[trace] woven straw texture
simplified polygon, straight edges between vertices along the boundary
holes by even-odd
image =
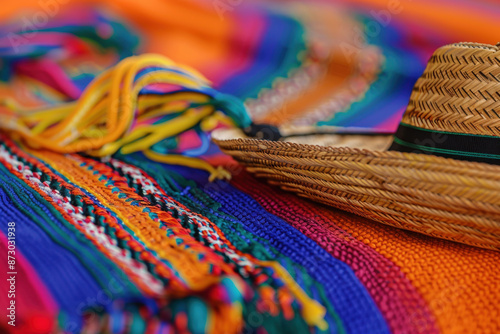
[[[427,129],[465,133],[471,134],[500,136],[500,118],[498,112],[500,105],[499,85],[500,77],[500,51],[498,46],[473,43],[458,43],[439,48],[431,58],[425,71],[414,87],[409,104],[402,121],[407,124]]]
[[[296,143],[266,141],[246,138],[241,134],[220,131],[214,134],[214,139],[223,151],[249,167],[250,171],[302,196],[393,226],[467,244],[496,250],[500,250],[500,167],[481,163],[465,162],[422,154],[378,151],[380,147],[373,147],[369,150],[343,147],[329,147]],[[439,48],[432,57],[424,74],[415,85],[407,111],[403,118],[403,123],[427,129],[482,135],[499,135],[498,127],[500,119],[495,112],[499,105],[498,99],[500,64],[498,47],[469,43],[460,43]],[[370,138],[364,148],[370,148]]]

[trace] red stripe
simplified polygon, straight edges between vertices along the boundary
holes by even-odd
[[[36,272],[31,266],[18,249],[15,249],[15,272],[18,273],[14,275],[15,297],[9,298],[8,293],[10,289],[9,283],[5,283],[12,275],[7,275],[7,252],[8,248],[6,236],[0,231],[0,262],[6,265],[1,267],[6,269],[0,274],[2,285],[5,284],[5,289],[0,296],[0,305],[3,312],[5,312],[1,324],[5,325],[11,333],[27,333],[38,334],[51,333],[55,330],[57,322],[57,306],[50,293],[39,278]],[[15,327],[4,324],[11,320],[8,316],[10,311],[8,309],[12,299],[15,304]]]

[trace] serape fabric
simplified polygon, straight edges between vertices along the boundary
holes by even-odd
[[[9,325],[5,316],[0,324],[0,331],[8,333],[451,333],[499,333],[500,253],[400,230],[296,197],[257,179],[217,150],[200,124],[185,133],[156,145],[157,151],[195,156],[231,172],[233,180],[209,182],[209,172],[156,161],[143,152],[99,157],[77,153],[61,154],[31,146],[9,133],[0,131],[0,262],[8,263],[10,227],[15,226],[16,263],[16,327]],[[6,114],[20,106],[28,110],[49,107],[77,100],[96,77],[129,56],[155,52],[197,70],[209,79],[212,88],[203,87],[208,96],[232,96],[241,100],[254,120],[281,125],[329,125],[367,128],[374,131],[395,132],[413,86],[435,48],[458,38],[495,44],[499,8],[492,2],[402,1],[396,9],[379,0],[338,1],[334,4],[315,3],[290,6],[287,0],[264,4],[258,2],[177,0],[173,1],[25,0],[5,3],[0,10],[1,110]],[[8,273],[3,270],[0,304],[4,310],[8,307]],[[165,94],[164,86],[142,91],[143,95]],[[6,20],[24,9],[23,20]],[[446,9],[446,19],[434,13]]]

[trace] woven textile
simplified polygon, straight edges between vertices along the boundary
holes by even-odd
[[[27,144],[18,134],[0,130],[0,263],[12,265],[9,251],[15,243],[15,279],[1,265],[0,308],[6,311],[12,300],[15,299],[15,326],[2,314],[0,333],[500,333],[500,253],[438,239],[394,228],[297,197],[272,186],[246,172],[243,167],[223,155],[211,141],[207,130],[224,126],[219,118],[205,119],[151,145],[151,150],[119,151],[101,158],[84,149],[85,153],[59,153]],[[60,115],[52,109],[48,119],[29,119],[30,111],[76,101],[94,79],[128,57],[153,52],[195,69],[210,80],[199,91],[185,85],[152,85],[139,92],[148,99],[173,93],[174,115],[145,121],[147,126],[172,120],[186,108],[186,101],[219,107],[218,112],[245,105],[253,120],[271,123],[368,127],[371,130],[394,132],[416,81],[435,47],[461,38],[494,44],[500,10],[492,2],[400,1],[403,10],[388,17],[386,0],[336,1],[345,8],[310,3],[288,7],[288,1],[274,1],[271,9],[258,1],[9,0],[0,9],[0,123],[2,129],[17,109],[28,115],[29,125],[34,133],[51,127]],[[210,172],[161,162],[151,152],[202,159]],[[190,76],[192,72],[153,66],[138,72],[134,80],[159,70]],[[206,100],[190,101],[188,98],[179,102],[177,94],[203,93]],[[214,180],[214,169],[232,172],[232,180]],[[444,18],[425,6],[431,4],[449,14]],[[130,117],[131,130],[145,125]],[[232,117],[246,126],[249,120],[240,114]],[[7,20],[25,10],[21,20]],[[34,24],[42,15],[48,19],[44,24]],[[9,296],[14,286],[15,298]]]
[[[268,331],[306,330],[307,326],[301,316],[311,301],[300,300],[297,291],[268,260],[279,262],[307,295],[325,306],[328,332],[386,332],[427,333],[442,330],[454,332],[475,328],[475,332],[495,332],[500,326],[496,309],[499,253],[475,248],[394,229],[319,205],[304,201],[268,186],[239,169],[231,185],[225,182],[207,183],[205,172],[147,162],[139,155],[127,156],[102,161],[75,155],[63,156],[47,152],[24,151],[3,137],[0,152],[1,162],[2,216],[16,222],[19,252],[35,265],[36,275],[22,258],[19,265],[33,273],[32,282],[22,282],[20,287],[36,289],[40,302],[25,293],[18,296],[20,322],[36,315],[53,324],[57,313],[60,328],[77,332],[83,327],[82,314],[87,316],[86,326],[113,328],[116,333],[133,323],[138,333],[147,328],[153,332],[165,327],[201,332],[211,329],[229,333],[231,326],[244,326],[251,331],[264,328]],[[38,262],[41,255],[58,261]],[[232,313],[233,325],[223,316]]]

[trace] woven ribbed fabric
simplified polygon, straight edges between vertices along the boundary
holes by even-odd
[[[386,323],[377,309],[371,297],[357,280],[350,267],[332,257],[322,248],[278,217],[268,212],[246,194],[237,190],[229,184],[222,183],[208,184],[203,184],[203,191],[190,182],[183,184],[176,180],[177,191],[187,190],[192,196],[199,197],[206,193],[212,200],[203,200],[203,205],[212,211],[231,216],[234,223],[239,225],[256,237],[270,240],[272,246],[282,254],[307,269],[312,278],[316,280],[324,286],[324,292],[343,321],[347,332],[363,333],[369,331],[383,333],[388,331]],[[162,169],[141,163],[136,162],[158,178],[165,173]],[[203,174],[199,179],[206,182]],[[190,179],[195,175],[190,174]],[[258,238],[253,242],[259,242]]]
[[[223,203],[220,209],[237,217],[253,206],[260,207],[267,215],[283,221],[293,227],[329,253],[332,258],[340,260],[352,269],[356,278],[364,287],[383,316],[390,331],[399,333],[468,332],[469,328],[476,332],[495,332],[499,330],[498,311],[495,305],[499,295],[493,287],[498,283],[498,266],[500,253],[438,239],[407,231],[392,228],[354,215],[301,199],[293,195],[272,187],[239,169],[231,184],[220,183],[217,187],[210,185],[200,176],[197,184],[213,198]],[[269,238],[278,243],[287,240],[292,232],[279,234],[280,227],[266,221],[257,226],[250,224],[256,230],[265,229]],[[192,170],[184,168],[169,168],[186,177],[194,178]],[[362,326],[371,319],[366,315],[360,323],[350,318],[349,324]],[[351,312],[357,312],[348,308],[356,301],[348,300],[342,307]],[[302,244],[295,241],[296,248],[303,252],[313,246],[297,246]],[[313,272],[318,271],[317,266],[305,266]],[[195,187],[191,185],[189,191],[195,194]],[[244,215],[241,221],[253,220]],[[350,327],[354,332],[361,327]]]
[[[119,333],[131,321],[139,330],[186,326],[192,332],[207,331],[219,316],[206,311],[214,307],[231,307],[236,300],[243,306],[239,314],[247,330],[258,328],[279,332],[308,327],[300,318],[302,306],[298,303],[264,303],[271,291],[283,297],[287,286],[269,268],[247,276],[242,270],[249,270],[242,257],[255,263],[272,260],[281,264],[305,293],[326,307],[327,332],[419,333],[446,332],[450,328],[459,333],[466,328],[476,328],[478,332],[496,331],[499,327],[495,304],[498,296],[494,287],[498,279],[498,253],[436,239],[380,225],[374,222],[303,200],[269,186],[237,168],[231,185],[225,182],[207,183],[205,172],[148,162],[139,153],[102,161],[75,155],[62,156],[48,152],[25,151],[4,137],[0,149],[0,183],[2,203],[2,216],[17,223],[19,239],[18,250],[27,260],[32,262],[39,278],[26,284],[26,289],[42,284],[37,290],[43,303],[43,317],[69,331],[78,332],[85,326],[103,326]],[[224,247],[207,248],[198,259],[195,272],[189,273],[188,262],[175,264],[175,259],[183,254],[184,243],[199,240],[188,248],[190,254],[212,244],[203,237],[209,225],[200,230],[203,221],[210,222]],[[202,289],[203,293],[182,293],[188,281],[192,283],[201,275],[208,277],[227,277]],[[155,246],[162,234],[178,237],[175,246],[179,255],[162,256],[164,250]],[[19,309],[21,319],[41,307],[31,298],[26,310]],[[139,220],[144,228],[151,223],[154,228],[151,232],[135,230]],[[154,239],[145,238],[142,233],[157,235]],[[266,309],[264,305],[274,305],[276,312]],[[230,256],[225,255],[231,248],[237,252]],[[99,231],[107,238],[99,240]],[[178,292],[165,295],[159,291]],[[40,258],[57,260],[40,262]]]
[[[255,316],[257,311],[277,320],[262,322],[255,326],[280,331],[295,327],[305,329],[307,325],[300,315],[322,307],[304,292],[313,290],[322,303],[328,305],[322,286],[316,283],[298,266],[287,260],[280,265],[268,252],[257,252],[258,258],[253,257],[253,248],[243,247],[246,243],[233,232],[221,230],[217,223],[198,213],[191,211],[171,197],[149,176],[136,167],[114,160],[101,161],[77,156],[62,156],[54,153],[29,151],[29,156],[6,138],[2,138],[0,157],[4,168],[14,175],[2,184],[10,207],[28,197],[39,198],[41,205],[50,206],[53,214],[45,217],[57,222],[56,214],[65,218],[58,221],[73,230],[73,235],[64,240],[77,242],[66,246],[73,253],[71,258],[85,256],[87,252],[99,250],[102,255],[93,257],[94,264],[79,274],[77,269],[63,273],[59,278],[72,284],[85,286],[85,290],[77,287],[62,289],[66,284],[45,278],[54,286],[53,291],[62,313],[67,315],[66,321],[61,324],[62,328],[72,331],[82,328],[82,312],[91,312],[94,318],[104,311],[117,316],[122,312],[139,312],[144,321],[154,319],[164,321],[177,330],[188,329],[193,332],[215,331],[230,332],[244,326],[243,318]],[[66,302],[81,302],[85,297],[94,295],[102,297],[81,308]],[[38,239],[26,245],[21,238],[18,247],[19,251],[29,254],[29,249],[39,243]],[[11,213],[10,219],[22,225],[23,216]],[[114,266],[99,274],[92,269],[102,267],[108,264]],[[300,287],[285,270],[301,277]],[[92,247],[89,251],[77,250],[81,242]],[[153,300],[157,307],[149,310],[149,316],[143,312]],[[242,249],[237,248],[225,235],[231,235]],[[337,319],[333,309],[329,307],[329,319]],[[51,269],[46,265],[39,269],[42,273]],[[64,268],[60,262],[49,261],[53,265]],[[223,316],[228,314],[233,314],[230,323]],[[49,251],[57,245],[47,245],[44,250]],[[330,329],[340,326],[331,320]],[[183,323],[183,317],[197,320]],[[20,191],[30,195],[19,198]],[[30,210],[36,210],[36,206],[30,206]],[[57,169],[48,168],[45,163]],[[321,326],[325,332],[328,327]]]
[[[175,136],[151,144],[152,152],[196,157],[232,173],[232,180],[210,182],[206,171],[156,162],[142,150],[99,156],[89,149],[63,154],[40,147],[7,130],[0,132],[0,262],[9,263],[11,240],[15,237],[16,301],[15,328],[2,313],[0,333],[225,333],[500,333],[499,299],[500,253],[403,231],[296,197],[253,177],[224,157],[210,141],[207,129],[225,125],[205,119]],[[58,105],[74,103],[98,76],[127,59],[142,60],[140,53],[155,53],[198,71],[212,82],[208,84],[190,70],[151,66],[138,72],[134,80],[153,73],[169,71],[203,81],[204,101],[186,99],[192,104],[211,104],[221,112],[247,107],[249,115],[286,124],[357,126],[393,132],[416,80],[435,47],[460,39],[492,43],[498,27],[498,9],[488,0],[473,3],[429,0],[401,2],[405,9],[388,17],[386,0],[344,1],[356,14],[307,2],[302,8],[258,6],[236,1],[151,0],[145,1],[101,0],[102,12],[90,7],[96,0],[57,1],[21,0],[5,2],[0,9],[0,101],[0,125],[12,124],[6,118],[51,108],[48,118],[25,123],[34,134],[59,122]],[[195,91],[190,87],[162,82],[139,91],[147,98]],[[2,271],[0,306],[5,311],[11,301],[8,271]],[[345,18],[339,30],[316,30],[315,20],[335,29],[339,18]],[[148,118],[146,124],[174,120],[176,116],[162,114],[163,119]],[[233,116],[236,125],[250,123],[244,112]],[[25,24],[38,19],[47,14],[47,24],[34,24],[27,30]],[[176,111],[184,109],[186,101],[172,99]],[[363,41],[343,49],[334,43],[354,41]],[[442,9],[450,3],[445,16],[428,8]],[[95,126],[84,131],[100,137]],[[363,57],[351,56],[352,47],[361,52]],[[7,20],[19,12],[24,13],[20,20]],[[355,29],[346,41],[341,33]],[[133,116],[129,126],[142,122]],[[104,127],[98,118],[91,124]]]

